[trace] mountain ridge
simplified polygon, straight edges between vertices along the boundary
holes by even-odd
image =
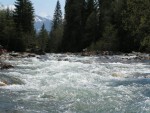
[[[40,31],[43,24],[45,25],[45,29],[49,32],[51,30],[52,22],[51,18],[47,17],[43,17],[38,15],[35,15],[34,27],[36,30],[36,32],[39,32]]]
[[[45,16],[40,16],[36,14],[33,16],[35,16],[34,19],[35,20],[34,23],[34,27],[37,33],[38,32],[40,31],[43,24],[44,22],[45,28],[48,32],[51,30],[52,22],[52,17],[51,16],[47,16],[43,17]],[[12,11],[14,11],[15,7],[14,5],[2,5],[0,2],[0,9],[7,9],[8,8]]]

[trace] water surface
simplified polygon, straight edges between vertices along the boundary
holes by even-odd
[[[150,113],[150,61],[141,61],[122,59],[123,56],[95,56],[85,57],[72,55],[60,54],[48,54],[44,56],[38,56],[33,58],[29,58],[19,59],[7,61],[16,67],[13,69],[0,71],[0,75],[4,76],[4,75],[11,77],[20,79],[24,84],[21,85],[17,84],[13,84],[8,86],[0,87],[0,113]]]

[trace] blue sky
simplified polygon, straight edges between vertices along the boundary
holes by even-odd
[[[31,2],[32,2],[35,9],[35,13],[36,15],[45,16],[43,17],[48,16],[54,17],[53,16],[53,15],[55,8],[57,0],[31,0]],[[0,0],[0,3],[4,5],[5,6],[9,6],[14,4],[15,2],[15,0]],[[59,0],[61,4],[62,11],[64,12],[64,10],[65,0]]]

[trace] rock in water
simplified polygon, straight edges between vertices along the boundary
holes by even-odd
[[[5,69],[15,68],[11,65],[9,64],[2,64],[1,67],[2,70]]]
[[[0,86],[5,86],[8,85],[2,82],[0,82]]]
[[[150,78],[150,74],[145,77],[146,78]]]
[[[20,85],[24,84],[23,81],[20,80],[20,79],[10,76],[4,75],[0,75],[0,86],[3,86],[16,84],[17,86],[17,84]]]
[[[124,75],[122,73],[116,72],[111,75],[114,77],[124,77]]]

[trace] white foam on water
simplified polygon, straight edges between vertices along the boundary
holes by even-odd
[[[92,113],[107,113],[105,112],[113,113],[138,112],[142,112],[146,113],[150,112],[150,79],[145,77],[150,73],[150,65],[143,63],[139,62],[127,63],[123,63],[118,61],[112,62],[114,57],[109,57],[112,61],[110,62],[106,62],[106,59],[101,57],[96,56],[84,57],[72,55],[58,54],[48,54],[44,56],[40,56],[33,58],[28,58],[20,59],[13,61],[8,62],[16,64],[16,68],[11,70],[5,71],[0,72],[0,74],[3,74],[16,77],[23,81],[26,84],[20,85],[15,85],[5,86],[0,89],[13,91],[12,99],[13,97],[14,102],[19,110],[23,112],[29,113],[32,111],[47,113],[48,112],[53,112],[76,113],[74,112],[85,113],[87,112]],[[0,99],[2,96],[0,93]]]

